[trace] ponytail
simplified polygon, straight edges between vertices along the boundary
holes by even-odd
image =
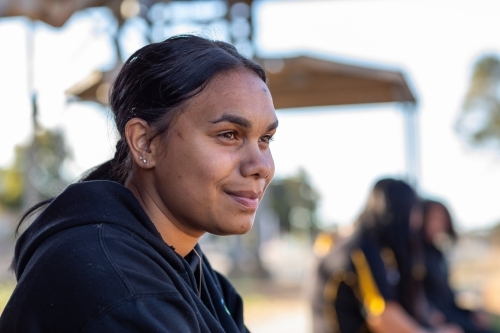
[[[130,168],[130,156],[127,143],[122,137],[116,144],[116,149],[114,157],[110,160],[89,170],[80,178],[79,182],[95,180],[108,180],[117,182],[123,185],[128,175],[128,172]]]
[[[127,178],[130,162],[130,156],[127,143],[122,137],[116,144],[116,151],[113,159],[105,162],[89,170],[82,175],[78,182],[97,180],[108,180],[117,182],[123,184]],[[15,232],[16,237],[19,233],[20,227],[25,220],[37,211],[52,202],[55,198],[50,198],[36,204],[28,209],[21,217],[16,227]]]

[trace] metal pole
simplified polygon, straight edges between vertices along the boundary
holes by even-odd
[[[40,129],[38,122],[38,114],[36,89],[34,83],[34,58],[36,22],[29,20],[26,31],[27,45],[26,49],[27,55],[27,87],[29,96],[31,100],[32,126],[32,140],[28,147],[24,160],[25,164],[23,167],[24,169],[24,182],[23,201],[22,206],[24,211],[28,208],[41,200],[38,191],[32,181],[37,178],[37,170],[35,158],[37,150],[37,140],[36,136]]]
[[[417,190],[419,189],[420,171],[420,156],[419,133],[419,129],[418,112],[415,103],[403,103],[403,113],[405,130],[406,156],[406,177],[408,182]]]

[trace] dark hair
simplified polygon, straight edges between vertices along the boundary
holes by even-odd
[[[373,239],[383,248],[389,248],[394,253],[400,275],[399,291],[400,295],[399,300],[408,313],[415,317],[421,317],[416,305],[416,300],[421,289],[420,279],[415,276],[418,268],[422,268],[422,256],[419,239],[419,234],[410,229],[411,219],[420,215],[414,213],[419,206],[420,200],[412,187],[403,181],[389,178],[378,180],[371,191],[365,207],[358,219],[358,223],[361,234]]]
[[[374,231],[381,240],[391,242],[391,239],[386,239],[388,235],[397,232],[407,235],[409,230],[410,217],[411,211],[419,201],[416,193],[408,184],[403,181],[389,178],[385,178],[376,182],[370,193],[366,204],[358,219],[358,223],[361,228]]]
[[[453,241],[456,241],[457,235],[453,225],[453,221],[450,213],[446,206],[441,202],[434,200],[424,200],[422,204],[423,223],[422,224],[422,234],[424,235],[426,229],[429,223],[428,215],[430,211],[433,206],[437,206],[441,208],[446,215],[447,225],[446,233],[450,236]]]
[[[125,126],[130,119],[137,118],[145,120],[154,132],[150,140],[159,135],[166,133],[187,100],[200,93],[215,76],[224,72],[239,69],[246,69],[257,74],[265,83],[267,80],[265,72],[260,65],[238,53],[235,47],[222,41],[215,41],[192,35],[179,35],[167,39],[162,42],[150,44],[136,51],[124,64],[114,82],[110,91],[109,102],[120,137],[116,145],[116,152],[112,159],[90,170],[83,175],[80,181],[97,180],[109,180],[118,182],[123,184],[131,167],[131,162],[128,145],[124,137]],[[30,208],[23,215],[16,229],[16,234],[22,222],[35,211],[52,200],[49,199]]]

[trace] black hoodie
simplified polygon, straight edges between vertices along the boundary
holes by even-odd
[[[89,181],[71,185],[61,194],[53,200],[17,241],[15,256],[15,271],[18,282],[13,294],[0,318],[0,332],[45,332],[49,333],[90,332],[247,332],[243,322],[243,307],[241,298],[225,278],[213,270],[197,245],[194,250],[202,257],[202,275],[198,257],[193,251],[183,258],[164,242],[153,224],[132,193],[120,184],[109,181]]]

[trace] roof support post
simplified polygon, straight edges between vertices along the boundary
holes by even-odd
[[[403,113],[405,133],[406,173],[406,178],[409,184],[413,186],[415,190],[419,190],[420,170],[420,155],[419,132],[419,127],[418,112],[415,103],[409,102],[403,104]]]

